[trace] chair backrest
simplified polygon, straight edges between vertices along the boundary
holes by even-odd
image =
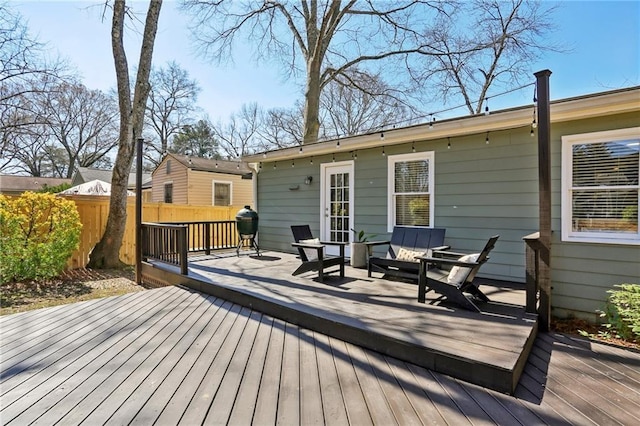
[[[293,234],[294,240],[296,243],[302,240],[314,239],[309,225],[292,225],[291,228]],[[300,257],[303,262],[308,262],[308,257],[302,247],[298,247]]]
[[[397,226],[394,227],[388,252],[387,258],[395,259],[400,248],[403,248],[414,251],[422,251],[426,252],[429,248],[444,246],[445,229],[441,228],[423,228],[403,227]]]
[[[499,238],[499,235],[493,235],[487,242],[485,246],[480,253],[476,261],[478,264],[476,267],[472,268],[470,272],[465,281],[466,282],[470,282],[474,279],[482,264],[483,264],[488,260],[489,256],[488,256],[491,251],[495,246],[496,243]]]

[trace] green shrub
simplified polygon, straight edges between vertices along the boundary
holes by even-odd
[[[609,290],[609,297],[604,311],[601,312],[601,317],[605,318],[606,322],[604,325],[613,336],[627,340],[636,340],[640,338],[640,284],[622,284],[613,286],[620,289]]]
[[[29,279],[51,278],[58,275],[64,270],[67,260],[78,246],[82,224],[74,202],[46,193],[26,192],[19,197],[10,199],[0,196],[0,283]]]

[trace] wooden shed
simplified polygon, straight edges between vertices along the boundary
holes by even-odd
[[[211,205],[216,206],[249,205],[253,204],[253,192],[252,173],[245,162],[201,158],[169,153],[164,158],[152,174],[152,201],[188,205]]]

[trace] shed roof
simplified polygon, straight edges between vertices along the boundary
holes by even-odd
[[[212,159],[169,153],[165,158],[161,164],[164,163],[165,159],[170,157],[181,163],[186,167],[192,170],[212,172],[237,175],[246,175],[252,173],[246,162],[240,161],[235,161]]]

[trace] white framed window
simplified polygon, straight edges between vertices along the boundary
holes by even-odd
[[[562,241],[577,242],[631,244],[640,245],[640,232],[638,220],[638,212],[640,193],[640,127],[617,130],[562,136]]]
[[[434,152],[422,152],[388,156],[388,231],[392,232],[394,226],[433,227],[434,215]]]
[[[228,206],[232,205],[232,182],[226,181],[215,181],[215,179],[212,183],[212,206]]]

